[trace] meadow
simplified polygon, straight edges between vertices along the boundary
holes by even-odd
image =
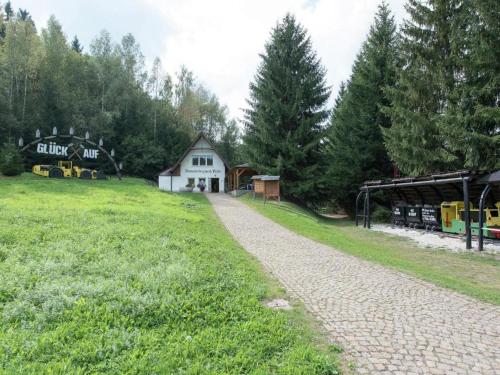
[[[434,250],[422,248],[405,238],[368,230],[362,227],[356,227],[351,220],[331,219],[317,215],[288,202],[283,202],[279,204],[272,202],[265,204],[259,199],[253,200],[248,194],[239,198],[244,202],[252,207],[265,216],[295,232],[349,254],[393,268],[443,287],[448,288],[487,302],[500,305],[500,259],[494,255],[474,253],[453,253],[443,250]]]
[[[0,373],[49,373],[74,374],[93,373],[138,374],[334,374],[338,372],[333,346],[324,345],[322,339],[312,330],[299,305],[290,311],[276,310],[265,307],[262,302],[281,293],[260,267],[232,238],[218,221],[205,197],[197,194],[170,194],[162,192],[138,179],[101,181],[59,180],[24,175],[16,178],[0,178]]]

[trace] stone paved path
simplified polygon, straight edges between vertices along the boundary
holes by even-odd
[[[401,273],[345,254],[296,234],[269,220],[236,199],[220,194],[207,194],[222,222],[247,251],[254,255],[286,288],[288,293],[302,300],[310,312],[319,319],[334,341],[344,348],[348,358],[355,362],[360,373],[384,374],[500,374],[500,308],[436,286]]]

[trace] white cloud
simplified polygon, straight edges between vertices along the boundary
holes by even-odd
[[[145,0],[148,5],[156,8],[169,26],[169,34],[164,37],[161,59],[167,71],[172,74],[182,63],[193,71],[199,79],[218,95],[222,102],[228,105],[232,116],[242,117],[241,108],[246,106],[245,100],[248,96],[248,84],[253,78],[265,43],[273,26],[288,12],[294,14],[302,25],[309,31],[314,47],[328,71],[327,79],[333,90],[332,103],[341,81],[348,78],[352,64],[373,20],[379,2],[372,0],[320,0],[308,1],[300,0],[278,1],[261,0],[245,1],[223,0],[204,1],[190,0]],[[389,2],[396,15],[396,19],[400,21],[403,11],[402,0],[394,0]]]

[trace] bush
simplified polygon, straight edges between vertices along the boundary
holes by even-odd
[[[377,205],[376,205],[373,211],[372,215],[372,219],[374,222],[381,223],[390,223],[391,219],[391,210],[383,206]]]
[[[0,171],[3,175],[8,176],[16,176],[21,174],[24,170],[23,159],[14,144],[4,144],[3,149],[0,154]]]

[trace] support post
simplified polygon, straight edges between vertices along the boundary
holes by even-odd
[[[365,196],[363,202],[363,227],[366,228],[367,224],[367,219],[366,221],[367,215],[367,192],[365,192]]]
[[[469,250],[472,248],[471,228],[470,211],[469,190],[469,186],[468,179],[464,178],[465,179],[462,179],[463,186],[463,190],[464,206],[465,204],[464,211],[465,230],[466,234],[466,249]]]
[[[479,205],[479,222],[478,227],[479,225],[478,242],[478,249],[479,251],[483,251],[483,239],[484,235],[483,233],[484,219],[483,215],[486,198],[491,188],[492,187],[488,184],[483,190],[480,198]]]
[[[359,210],[359,202],[360,198],[363,193],[363,190],[361,190],[358,194],[356,199],[355,208],[355,225],[358,226],[359,222],[359,218],[358,214]]]
[[[371,228],[370,211],[370,192],[368,189],[366,193],[367,209],[367,228],[369,229]]]

